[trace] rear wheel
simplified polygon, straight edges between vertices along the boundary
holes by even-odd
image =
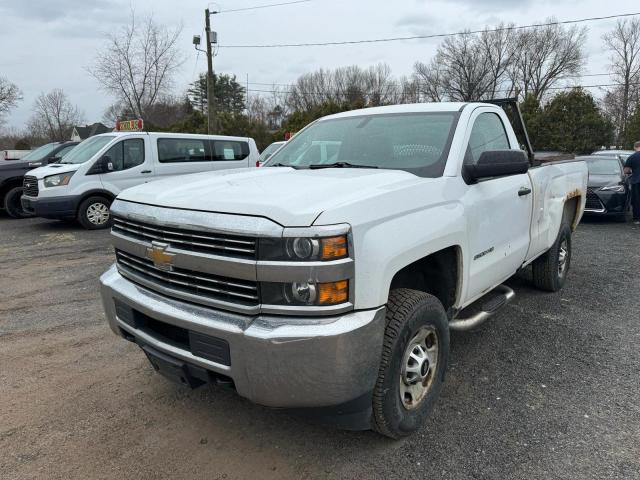
[[[534,261],[532,265],[533,273],[533,284],[538,288],[546,291],[555,292],[561,289],[565,282],[570,266],[572,249],[571,232],[569,225],[563,224],[560,229],[557,239],[551,248],[543,255]]]
[[[7,192],[4,198],[4,203],[5,209],[9,216],[16,218],[26,218],[34,216],[33,214],[24,210],[21,203],[21,198],[23,194],[23,187],[14,187]]]
[[[86,199],[81,203],[78,211],[77,218],[80,224],[85,228],[90,230],[108,228],[111,223],[110,206],[111,202],[104,197],[94,196]]]
[[[442,387],[448,359],[449,347],[449,337],[448,322],[444,308],[438,299],[431,295],[419,291],[407,289],[396,289],[391,292],[387,306],[386,325],[381,362],[373,397],[374,428],[380,433],[391,438],[397,438],[408,435],[420,427],[432,409]]]

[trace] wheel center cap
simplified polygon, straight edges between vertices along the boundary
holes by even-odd
[[[429,363],[428,359],[425,359],[420,368],[421,376],[424,377],[428,374],[429,368]]]

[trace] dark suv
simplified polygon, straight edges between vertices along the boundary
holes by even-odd
[[[23,177],[26,172],[34,168],[59,161],[62,156],[67,153],[79,143],[77,142],[53,142],[42,146],[34,150],[25,156],[18,160],[10,160],[0,161],[0,209],[4,209],[12,218],[24,218],[32,215],[23,210],[20,199],[23,191]]]
[[[621,221],[626,221],[630,210],[631,190],[627,176],[623,172],[623,166],[619,157],[615,156],[608,157],[600,155],[592,155],[576,158],[586,162],[589,172],[589,176],[585,209],[585,215],[594,215],[604,216]]]

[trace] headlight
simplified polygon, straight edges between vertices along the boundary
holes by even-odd
[[[608,191],[620,193],[624,193],[625,191],[625,186],[620,184],[614,184],[616,185],[611,185],[605,186],[600,188],[601,191]]]
[[[268,282],[264,282],[260,284],[262,299],[262,303],[270,305],[313,306],[330,306],[348,302],[349,296],[349,280],[340,280],[342,281],[324,283],[306,282],[282,283]]]
[[[44,187],[54,187],[67,185],[75,172],[69,172],[67,173],[49,176],[44,178]]]
[[[346,234],[332,237],[320,238],[297,237],[285,238],[264,238],[259,240],[259,260],[286,261],[320,261],[337,260],[348,256],[348,244]]]

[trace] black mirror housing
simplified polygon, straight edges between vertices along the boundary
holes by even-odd
[[[101,168],[102,173],[106,173],[110,172],[114,170],[113,164],[111,160],[111,156],[105,155],[100,158],[100,159],[99,163]]]
[[[462,168],[462,173],[464,180],[468,183],[474,183],[481,179],[486,178],[506,176],[526,173],[530,165],[524,151],[520,150],[494,150],[483,152],[476,164],[465,164]]]
[[[108,173],[114,170],[113,164],[109,155],[104,155],[97,160],[92,167],[87,173],[88,175]]]

